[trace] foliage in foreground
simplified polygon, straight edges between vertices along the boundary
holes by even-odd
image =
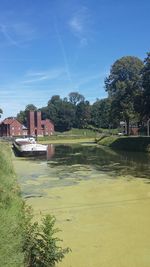
[[[60,261],[64,258],[65,254],[69,252],[71,250],[68,248],[64,248],[64,250],[61,246],[57,245],[63,240],[61,240],[55,235],[60,231],[58,228],[55,228],[55,224],[56,220],[54,216],[48,215],[45,216],[42,220],[42,224],[38,224],[38,222],[36,222],[32,223],[32,215],[28,207],[28,211],[26,211],[27,216],[26,216],[24,232],[24,242],[25,262],[25,266],[30,267],[53,267]]]

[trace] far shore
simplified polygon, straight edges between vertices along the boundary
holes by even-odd
[[[84,143],[88,142],[89,143],[95,142],[95,139],[93,138],[76,138],[68,139],[70,138],[66,139],[68,138],[64,139],[60,138],[59,140],[59,138],[54,140],[53,137],[52,139],[46,140],[38,140],[38,143],[43,144],[71,144],[82,143],[86,142]]]

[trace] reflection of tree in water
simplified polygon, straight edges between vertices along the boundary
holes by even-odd
[[[71,165],[72,167],[72,171],[77,171],[80,165],[91,166],[98,170],[102,172],[107,172],[112,175],[131,175],[135,177],[150,178],[150,156],[148,153],[144,153],[120,151],[114,151],[110,149],[101,147],[90,146],[66,145],[60,145],[55,147],[55,156],[53,157],[53,161],[47,162],[52,167],[65,165],[71,172]]]
[[[150,156],[148,153],[134,152],[129,152],[117,151],[117,155],[120,157],[121,161],[122,168],[121,173],[125,175],[133,175],[134,177],[145,178],[150,178]]]

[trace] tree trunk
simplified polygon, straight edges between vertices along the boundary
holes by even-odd
[[[128,136],[130,135],[129,122],[129,118],[127,118],[126,121],[126,131],[128,132],[126,132]]]
[[[150,134],[150,119],[148,119],[147,124],[147,136],[149,136]]]

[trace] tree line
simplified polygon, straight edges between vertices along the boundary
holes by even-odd
[[[150,53],[147,53],[147,58],[143,61],[136,57],[132,56],[126,56],[116,60],[111,67],[109,75],[105,80],[105,89],[109,96],[103,99],[98,99],[92,104],[86,100],[84,96],[77,92],[71,92],[66,98],[62,98],[58,95],[52,96],[45,107],[39,108],[32,104],[27,105],[24,111],[20,111],[17,115],[18,120],[25,124],[27,121],[27,114],[28,110],[40,110],[42,113],[42,119],[48,118],[54,122],[56,132],[57,131],[66,131],[71,129],[72,127],[77,128],[110,128],[108,127],[114,128],[118,127],[121,121],[125,121],[127,128],[127,134],[129,134],[129,129],[130,123],[137,123],[142,127],[150,117]]]

